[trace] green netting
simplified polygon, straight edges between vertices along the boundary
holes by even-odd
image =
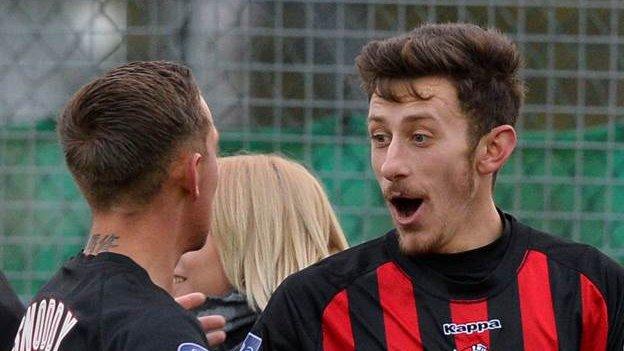
[[[90,217],[87,207],[67,171],[54,132],[54,123],[49,119],[38,124],[35,129],[14,127],[2,129],[4,151],[1,156],[0,163],[4,170],[2,183],[4,198],[2,215],[3,239],[0,266],[10,275],[18,276],[21,271],[33,272],[33,276],[22,280],[12,279],[21,295],[33,294],[65,258],[78,252],[88,230]],[[624,152],[606,147],[591,149],[577,148],[575,141],[601,143],[610,140],[624,140],[624,126],[619,125],[614,128],[616,136],[608,136],[607,127],[588,129],[580,134],[576,131],[548,132],[526,132],[522,134],[523,147],[519,148],[499,176],[496,197],[499,207],[513,211],[519,209],[521,213],[572,213],[605,214],[624,212],[624,186],[602,182],[605,178],[624,179]],[[369,149],[363,139],[354,143],[314,143],[308,166],[319,175],[339,213],[342,224],[352,244],[357,243],[385,232],[391,225],[375,182],[369,174]],[[614,220],[608,221],[601,218],[547,217],[520,215],[522,219],[538,227],[569,237],[575,225],[579,226],[580,236],[573,238],[600,247],[614,250],[624,246],[624,221]],[[247,143],[249,152],[273,152],[277,150],[290,157],[305,162],[306,142],[284,142],[284,135],[302,135],[301,129],[282,127],[278,132],[269,127],[253,130],[255,138]],[[222,154],[239,153],[245,143],[234,133],[224,133],[221,143]],[[328,117],[317,121],[311,128],[312,139],[316,135],[326,135],[333,130],[335,118]],[[350,118],[344,127],[345,134],[362,136],[365,132],[363,118]],[[352,211],[361,207],[379,209],[378,213]],[[330,176],[338,171],[352,176],[342,178]],[[589,181],[578,183],[578,177]],[[519,156],[523,162],[515,162]],[[364,217],[375,220],[364,221]],[[550,189],[546,197],[546,187]]]

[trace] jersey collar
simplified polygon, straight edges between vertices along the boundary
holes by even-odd
[[[502,213],[506,222],[505,229],[509,235],[509,243],[506,251],[501,261],[487,277],[477,282],[463,282],[449,279],[424,264],[419,264],[417,258],[407,256],[399,251],[398,235],[394,229],[386,235],[385,245],[391,257],[412,279],[415,287],[425,292],[444,299],[459,300],[475,300],[489,298],[499,293],[516,279],[516,273],[521,265],[528,247],[528,231],[510,215]]]

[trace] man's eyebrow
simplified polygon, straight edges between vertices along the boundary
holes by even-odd
[[[367,118],[367,123],[376,122],[377,122],[381,123],[385,121],[385,118],[384,118],[380,116],[373,115],[369,115]]]
[[[438,119],[434,116],[430,114],[414,114],[410,115],[404,116],[402,122],[411,122],[421,120],[436,120]],[[367,118],[367,123],[376,122],[381,123],[385,122],[386,118],[383,117],[383,116],[371,115]]]
[[[422,120],[437,120],[437,119],[434,115],[427,113],[423,113],[425,114],[409,115],[404,117],[404,121],[409,122],[417,121]]]

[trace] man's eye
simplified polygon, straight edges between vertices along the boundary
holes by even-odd
[[[414,134],[412,138],[414,142],[415,142],[419,144],[425,143],[429,140],[429,136],[425,135],[426,134],[416,133],[418,134]]]
[[[390,139],[389,135],[380,133],[375,133],[370,136],[371,140],[375,146],[382,146],[386,145],[389,141]]]

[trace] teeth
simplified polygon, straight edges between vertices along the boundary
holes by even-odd
[[[185,277],[177,276],[178,275],[174,276],[174,280],[173,278],[175,284],[181,283],[187,280],[186,279]]]

